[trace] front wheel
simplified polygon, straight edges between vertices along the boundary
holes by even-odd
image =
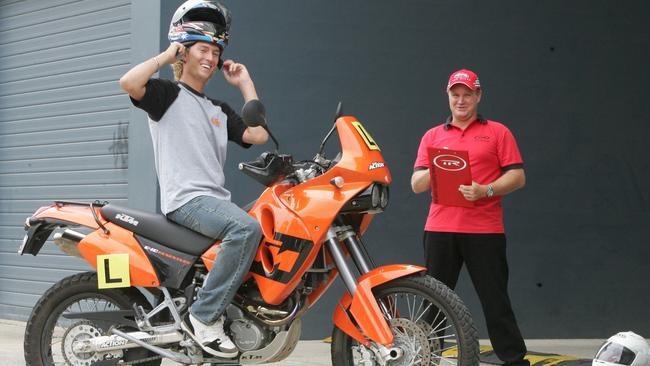
[[[448,365],[471,366],[479,365],[479,354],[478,335],[470,314],[463,302],[452,290],[431,276],[411,276],[390,281],[374,289],[373,292],[394,335],[394,347],[401,349],[401,355],[396,359],[388,361],[389,366],[424,365]],[[364,366],[379,365],[377,351],[360,344],[338,328],[334,327],[332,338],[331,354],[333,366],[350,366],[355,365]]]
[[[144,348],[135,348],[122,351],[105,352],[101,354],[90,352],[81,352],[73,346],[76,341],[109,334],[109,329],[113,324],[76,318],[73,313],[106,312],[131,309],[133,304],[146,305],[146,301],[135,288],[98,290],[97,285],[97,276],[93,271],[64,278],[46,291],[36,304],[27,323],[24,344],[25,357],[27,366],[56,366],[60,365],[87,366],[98,361],[111,358],[143,366],[157,366],[161,364],[161,359]]]

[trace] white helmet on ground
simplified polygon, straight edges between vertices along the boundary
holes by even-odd
[[[645,339],[634,332],[629,331],[627,332],[620,332],[608,339],[600,348],[592,362],[592,366],[650,366],[650,347]]]

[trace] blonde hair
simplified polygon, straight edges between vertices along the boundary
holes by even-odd
[[[180,79],[182,75],[184,62],[179,60],[180,61],[177,61],[173,64],[171,65],[172,67],[175,80],[180,80]]]
[[[173,72],[175,80],[179,80],[182,76],[185,61],[183,60],[186,60],[189,54],[189,47],[191,46],[187,46],[184,51],[184,54],[182,58],[171,65],[172,67]]]

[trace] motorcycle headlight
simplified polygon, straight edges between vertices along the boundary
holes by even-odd
[[[374,182],[373,184],[353,198],[342,208],[341,213],[365,213],[363,212],[374,213],[381,212],[388,205],[388,187]]]
[[[384,209],[387,207],[389,200],[389,187],[387,186],[381,186],[382,188],[380,198],[380,206],[383,210]]]
[[[373,184],[371,187],[371,204],[373,208],[378,208],[381,202],[381,190],[382,192],[381,186],[377,184]]]

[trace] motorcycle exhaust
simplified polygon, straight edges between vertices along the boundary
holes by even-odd
[[[279,310],[271,309],[261,306],[246,305],[244,308],[247,312],[263,323],[270,326],[281,326],[289,323],[304,313],[309,307],[304,305],[299,296],[294,296],[294,306],[290,312]]]
[[[80,241],[84,239],[86,235],[76,232],[72,230],[67,229],[62,232],[55,233],[53,237],[53,241],[63,253],[73,256],[77,257],[82,258],[82,257],[77,247]]]

